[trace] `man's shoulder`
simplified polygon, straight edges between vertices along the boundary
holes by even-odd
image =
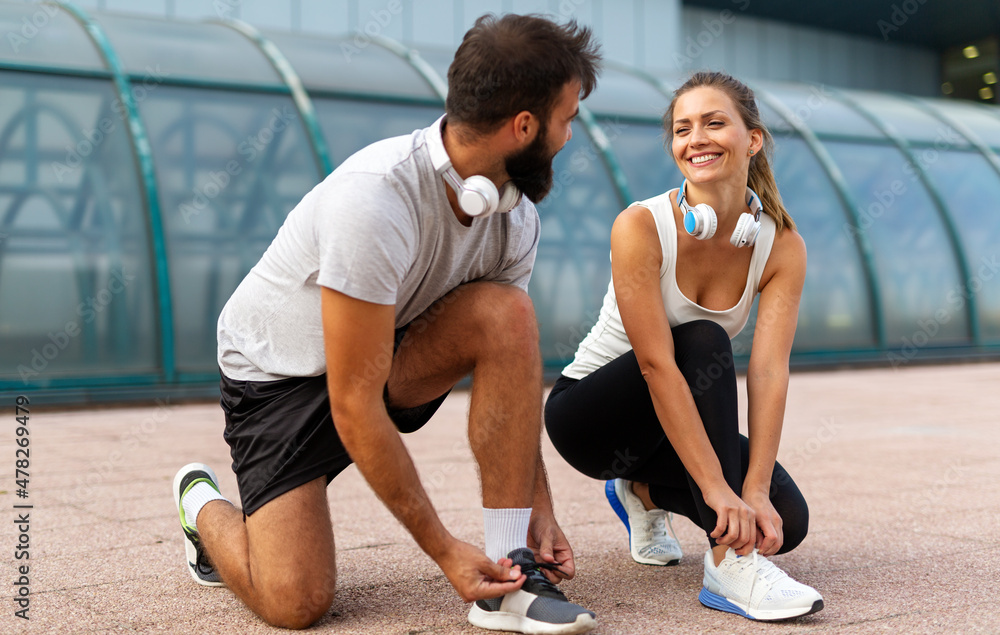
[[[405,172],[415,167],[413,159],[423,145],[423,130],[417,130],[410,134],[387,138],[373,143],[356,152],[346,159],[334,172],[333,176],[343,176],[359,174],[381,175],[389,178]]]

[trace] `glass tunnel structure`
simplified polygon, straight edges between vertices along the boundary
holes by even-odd
[[[66,401],[212,395],[217,390],[216,319],[227,298],[265,250],[289,211],[303,195],[353,152],[374,141],[426,126],[442,113],[451,51],[416,50],[390,39],[353,34],[338,38],[260,31],[239,21],[187,22],[109,14],[88,14],[72,4],[0,4],[0,127],[0,394],[42,394]],[[775,141],[774,168],[783,198],[808,246],[808,265],[792,365],[887,364],[1000,356],[1000,109],[967,102],[835,89],[827,85],[751,83]],[[664,148],[660,119],[680,78],[658,77],[608,61],[593,95],[583,102],[572,140],[555,159],[555,188],[539,206],[542,236],[530,290],[536,306],[547,373],[556,375],[595,321],[610,278],[609,239],[612,220],[628,204],[680,185],[679,173]],[[752,344],[754,317],[733,343],[738,363],[746,364]]]

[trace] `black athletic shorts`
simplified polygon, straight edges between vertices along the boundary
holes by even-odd
[[[232,380],[220,372],[221,404],[226,420],[224,438],[230,447],[244,514],[251,515],[266,503],[283,494],[324,475],[328,483],[353,462],[337,435],[332,419],[325,374],[314,377],[291,378],[266,382]],[[437,410],[449,393],[423,405],[406,409],[394,409],[387,406],[388,414],[400,432],[412,432],[423,426]],[[396,330],[394,351],[398,349],[405,329]]]

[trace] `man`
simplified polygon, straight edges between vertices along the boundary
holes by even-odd
[[[200,584],[225,585],[269,624],[302,629],[323,616],[332,603],[336,576],[333,535],[325,488],[353,460],[376,494],[436,562],[464,601],[474,602],[468,619],[479,627],[537,633],[579,633],[596,627],[593,613],[567,601],[553,584],[574,574],[573,552],[554,518],[540,448],[542,380],[536,319],[526,292],[538,242],[539,222],[535,206],[552,186],[552,159],[569,139],[580,99],[593,90],[600,57],[589,29],[530,16],[481,17],[463,39],[450,68],[446,116],[427,129],[376,143],[354,155],[307,195],[289,215],[269,249],[236,290],[219,318],[219,359],[226,430],[242,500],[242,512],[221,496],[212,469],[196,462],[179,470],[174,483],[191,574]],[[481,475],[486,552],[454,538],[438,519],[399,435],[424,425],[457,382],[473,372],[468,436]]]

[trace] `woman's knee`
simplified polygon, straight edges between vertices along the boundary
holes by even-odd
[[[730,348],[730,339],[728,333],[720,324],[712,320],[700,319],[681,324],[671,329],[675,336],[683,337],[685,340],[702,343],[708,347],[715,349],[722,347]]]
[[[800,545],[804,540],[808,532],[809,517],[808,508],[803,500],[798,509],[793,513],[787,513],[782,519],[783,544],[777,553],[781,554],[791,551]]]

